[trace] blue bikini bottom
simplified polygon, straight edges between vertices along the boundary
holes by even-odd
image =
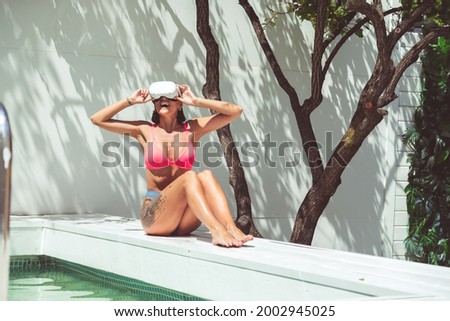
[[[143,198],[148,197],[152,199],[156,198],[160,193],[159,191],[149,190],[148,190],[144,196],[145,197]]]

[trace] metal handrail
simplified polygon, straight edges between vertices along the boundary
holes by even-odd
[[[11,181],[12,140],[11,130],[7,113],[5,108],[1,102],[0,105],[0,300],[6,300],[8,287],[9,273],[9,233],[10,211]]]

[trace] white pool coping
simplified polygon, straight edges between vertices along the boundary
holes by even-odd
[[[197,231],[188,237],[157,237],[145,235],[138,220],[100,214],[79,214],[53,215],[14,215],[11,219],[11,255],[47,255],[129,277],[210,300],[252,300],[401,300],[450,300],[450,268],[441,267],[353,253],[324,249],[265,239],[257,239],[240,248],[224,248],[211,245],[210,234],[205,231]]]

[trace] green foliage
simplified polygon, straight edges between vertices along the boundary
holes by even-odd
[[[447,0],[435,0],[430,8],[426,10],[423,16],[423,21],[436,24],[438,26],[445,26],[450,24],[450,2]],[[401,0],[402,4],[405,9],[403,12],[404,16],[408,16],[412,10],[425,1],[426,0]]]
[[[326,33],[331,33],[338,29],[341,24],[345,22],[346,27],[341,30],[342,34],[348,31],[358,20],[356,20],[351,24],[346,21],[349,17],[347,9],[345,7],[348,1],[344,0],[342,1],[329,1],[329,5],[327,11],[326,21],[325,28]],[[316,1],[300,0],[295,0],[287,3],[288,11],[293,12],[296,16],[302,20],[306,20],[312,22],[313,26],[315,27],[317,20],[317,16],[318,6]],[[363,29],[361,28],[354,33],[362,38],[363,35]]]
[[[328,0],[327,14],[325,24],[325,30],[326,34],[334,33],[338,29],[340,34],[344,34],[351,28],[360,21],[360,18],[348,19],[353,17],[350,12],[346,9],[347,0]],[[318,1],[302,0],[295,0],[291,1],[285,1],[286,11],[282,13],[270,9],[272,15],[265,20],[265,25],[274,26],[277,18],[281,14],[293,13],[302,21],[310,21],[315,28],[317,21]],[[434,0],[432,6],[425,11],[422,17],[422,22],[431,23],[437,26],[446,26],[450,24],[450,0]],[[425,2],[425,0],[402,0],[402,9],[397,13],[401,16],[408,17],[414,9]],[[363,37],[363,30],[369,26],[366,24],[354,32],[359,37]]]
[[[407,208],[409,216],[409,234],[405,241],[408,257],[413,260],[433,264],[450,266],[449,238],[450,234],[450,105],[450,40],[440,37],[435,43],[430,45],[422,58],[424,87],[422,95],[422,105],[416,109],[414,117],[414,127],[408,129],[402,138],[408,150],[408,161],[410,165],[409,183],[405,189],[407,200]]]
[[[351,27],[359,21],[359,18],[349,22],[349,13],[345,7],[348,0],[338,1],[331,0],[327,9],[327,14],[325,24],[325,30],[326,34],[332,33],[336,30],[340,30],[340,33],[343,34],[348,31]],[[293,13],[302,21],[310,21],[315,28],[317,21],[317,16],[318,8],[317,1],[299,0],[285,1],[286,9],[286,13]],[[275,26],[275,20],[281,13],[271,10],[272,14],[271,16],[265,20],[265,25]],[[363,29],[360,28],[354,33],[360,37],[363,37]],[[344,28],[340,28],[341,24],[345,26]]]

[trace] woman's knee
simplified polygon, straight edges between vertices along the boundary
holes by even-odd
[[[184,186],[186,188],[191,189],[197,185],[201,186],[200,185],[200,179],[199,174],[193,171],[188,171],[182,175]]]
[[[191,170],[186,172],[182,175],[183,180],[189,182],[190,182],[194,181],[198,179],[197,174],[197,173]]]
[[[198,174],[198,178],[201,180],[209,180],[214,179],[214,176],[211,170],[207,169],[205,170],[204,170]]]

